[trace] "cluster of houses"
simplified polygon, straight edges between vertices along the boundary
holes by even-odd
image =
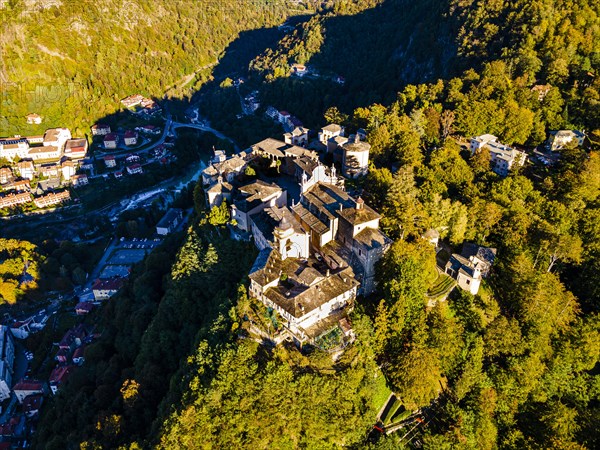
[[[266,116],[279,123],[287,130],[291,130],[297,127],[302,127],[303,125],[301,121],[296,117],[292,115],[288,112],[283,110],[279,111],[272,106],[268,106],[265,112]]]
[[[47,391],[46,383],[34,380],[22,379],[18,381],[13,379],[15,364],[15,344],[13,335],[10,328],[4,325],[0,325],[0,402],[8,402],[14,393],[16,401],[13,407],[3,418],[3,423],[0,423],[0,446],[10,448],[23,443],[26,437],[28,420],[37,417]]]
[[[118,148],[120,142],[122,141],[125,146],[128,147],[137,145],[140,137],[140,133],[147,135],[159,135],[163,131],[158,127],[150,124],[139,126],[132,130],[126,130],[120,134],[112,131],[110,125],[103,123],[97,123],[91,127],[92,135],[102,140],[103,148],[106,150],[113,150]]]
[[[5,158],[11,166],[0,168],[0,185],[4,194],[0,197],[0,208],[10,208],[32,202],[39,208],[57,205],[70,199],[70,194],[68,190],[58,191],[56,189],[67,184],[77,187],[88,184],[87,175],[77,173],[88,151],[88,141],[84,138],[72,138],[70,130],[66,128],[47,129],[43,136],[36,136],[24,137],[18,136],[0,139],[0,158]],[[38,183],[37,189],[32,189],[31,182],[36,178],[40,180],[48,180],[43,183]]]
[[[90,343],[94,336],[82,322],[66,332],[59,343],[55,359],[58,363],[52,371],[49,378],[49,386],[52,393],[56,394],[61,385],[63,385],[76,366],[80,366],[85,362],[84,352],[86,345]]]
[[[344,188],[344,178],[337,175],[335,166],[327,167],[320,162],[318,151],[307,149],[309,130],[298,127],[284,136],[285,142],[268,138],[229,158],[223,151],[216,150],[210,165],[201,174],[208,207],[218,206],[225,200],[230,208],[234,235],[253,239],[260,253],[249,275],[251,295],[279,314],[284,331],[280,336],[291,339],[299,345],[318,342],[319,337],[336,328],[340,329],[344,339],[353,339],[353,332],[348,316],[358,294],[368,295],[375,290],[375,266],[392,242],[379,228],[380,215],[366,204],[362,198],[349,195]],[[368,168],[369,146],[358,133],[343,139],[344,129],[337,125],[323,127],[319,135],[321,150],[339,154],[345,176],[363,176]],[[283,181],[248,180],[245,169],[261,161],[278,167],[279,172],[297,184],[299,189],[288,192]],[[343,137],[335,146],[328,140]],[[354,161],[357,153],[361,153],[358,164]]]
[[[58,363],[51,373],[47,382],[26,377],[14,381],[13,376],[15,369],[15,345],[12,329],[0,324],[0,402],[9,401],[14,394],[14,403],[8,405],[9,413],[4,416],[4,423],[0,423],[0,444],[7,448],[20,448],[27,436],[28,429],[36,419],[47,395],[51,394],[55,395],[76,367],[84,364],[84,348],[94,337],[83,324],[79,324],[66,332],[59,343],[55,359]]]
[[[123,177],[124,171],[129,175],[143,174],[143,168],[141,164],[141,160],[140,155],[130,154],[124,157],[124,170],[115,170],[113,173],[115,178],[119,179]],[[117,167],[117,158],[113,155],[108,155],[103,157],[103,160],[106,168],[111,169]]]

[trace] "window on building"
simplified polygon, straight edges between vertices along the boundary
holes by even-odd
[[[362,252],[359,248],[359,256],[362,256]]]
[[[470,284],[470,280],[468,279],[466,279],[466,283],[469,284]]]

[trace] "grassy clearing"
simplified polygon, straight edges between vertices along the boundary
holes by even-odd
[[[448,294],[455,284],[455,280],[446,274],[440,273],[437,278],[428,292],[428,296],[432,298],[437,298],[442,297]]]

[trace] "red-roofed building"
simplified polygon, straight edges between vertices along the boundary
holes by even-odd
[[[89,184],[89,180],[86,174],[78,174],[80,175],[75,175],[71,177],[71,181],[73,186],[76,187],[84,186],[88,184]]]
[[[143,173],[143,169],[141,165],[139,164],[134,164],[132,165],[127,167],[126,169],[129,175],[137,174],[141,174]]]
[[[83,324],[79,324],[79,325],[67,331],[61,340],[59,344],[59,349],[65,349],[71,351],[80,346],[85,338],[88,334]]]
[[[31,190],[31,185],[29,180],[27,179],[23,179],[25,180],[21,180],[15,181],[5,186],[5,189],[10,189],[14,190],[18,192],[27,192]]]
[[[66,142],[64,151],[64,155],[72,160],[78,160],[82,159],[86,156],[88,148],[88,143],[87,139],[83,138],[77,138],[75,139],[71,139]]]
[[[68,361],[70,353],[70,349],[66,348],[60,348],[57,353],[54,359],[60,363],[65,363]]]
[[[138,144],[137,143],[138,135],[138,133],[132,130],[127,130],[124,134],[124,141],[125,145],[129,146]]]
[[[72,361],[74,364],[81,365],[85,362],[84,352],[85,348],[85,346],[81,346],[75,350],[72,356]]]
[[[76,305],[75,310],[77,315],[85,315],[92,311],[94,307],[93,303],[89,302],[81,302]]]
[[[114,172],[114,175],[116,179],[118,179],[122,178],[123,174],[122,171],[118,171]]]
[[[104,143],[104,147],[107,149],[115,149],[117,146],[118,141],[118,137],[115,133],[110,133],[105,136],[103,141]]]
[[[109,168],[117,166],[116,165],[116,160],[114,156],[113,155],[109,155],[104,157],[104,162],[106,166],[107,167]]]
[[[28,397],[32,395],[41,394],[43,395],[45,392],[45,383],[41,381],[35,380],[29,380],[22,379],[12,388],[20,404]]]
[[[123,286],[124,282],[123,278],[118,278],[106,279],[98,279],[93,285],[92,289],[94,296],[95,300],[102,300],[107,299],[117,293],[119,289]]]
[[[0,436],[5,437],[22,437],[24,433],[25,429],[25,416],[12,416],[9,421],[5,423],[0,425]]]
[[[75,367],[72,365],[58,365],[52,372],[49,379],[50,388],[53,394],[56,394],[60,386],[64,384],[70,375],[73,371]]]
[[[43,395],[37,394],[39,395],[33,395],[28,397],[24,399],[23,404],[23,410],[25,414],[28,418],[32,418],[38,414],[44,399]]]
[[[135,154],[130,154],[126,156],[125,160],[126,162],[131,164],[132,163],[139,162],[140,160],[140,156]]]
[[[111,133],[111,129],[109,125],[105,124],[97,123],[99,124],[96,124],[91,127],[92,135],[95,136],[101,135],[102,136]]]

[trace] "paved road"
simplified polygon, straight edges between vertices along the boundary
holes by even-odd
[[[230,138],[219,131],[214,129],[209,126],[205,125],[188,123],[172,122],[171,128],[174,132],[178,128],[191,128],[211,133],[224,140],[231,142],[234,146],[236,152],[239,152],[240,150],[239,146]]]

